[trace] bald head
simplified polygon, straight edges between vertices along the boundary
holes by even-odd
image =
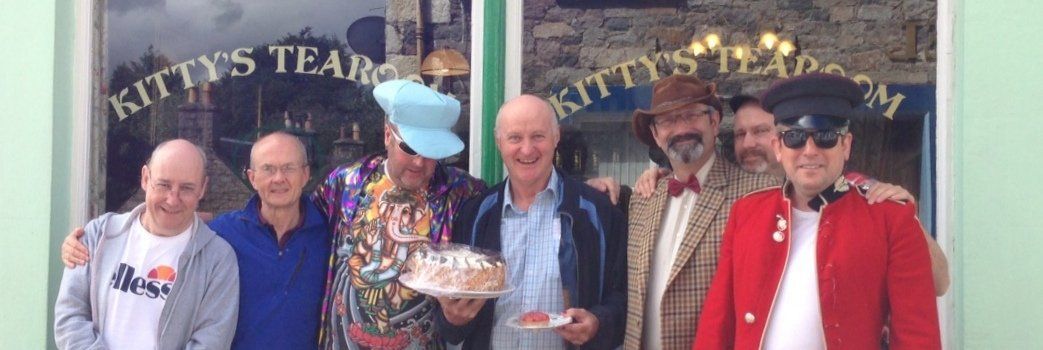
[[[494,132],[495,136],[500,138],[500,132],[502,129],[503,120],[507,117],[522,116],[533,116],[541,119],[545,118],[550,121],[554,134],[559,133],[559,125],[553,109],[547,101],[537,96],[525,94],[514,98],[506,102],[500,109],[497,115]]]
[[[307,164],[307,152],[304,145],[297,136],[283,132],[275,132],[261,138],[255,142],[251,150],[250,168],[247,172],[248,178],[260,199],[262,210],[262,215],[272,210],[284,210],[290,213],[299,213],[299,204],[303,190],[310,177],[310,169]]]
[[[146,163],[146,166],[153,167],[159,160],[170,160],[179,166],[184,166],[199,170],[199,179],[206,178],[205,168],[207,161],[206,153],[198,146],[184,139],[172,139],[163,142],[156,146]]]
[[[557,118],[547,102],[537,96],[523,95],[511,100],[501,107],[496,120],[496,144],[508,173],[512,194],[518,198],[523,194],[534,194],[547,185],[552,174],[554,153],[560,138],[560,133]]]
[[[254,144],[251,149],[250,166],[251,168],[259,166],[265,161],[258,158],[262,151],[269,148],[278,148],[293,153],[300,164],[307,164],[307,152],[305,146],[297,136],[282,131],[278,131],[269,134],[257,140]]]
[[[205,154],[200,148],[188,141],[181,139],[174,139],[162,143],[155,148],[148,162],[141,170],[141,187],[145,192],[145,209],[141,221],[146,230],[154,235],[171,236],[184,232],[191,224],[194,218],[194,213],[206,191]]]

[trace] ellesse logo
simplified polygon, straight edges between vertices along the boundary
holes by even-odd
[[[149,271],[146,277],[135,276],[136,268],[125,263],[121,263],[116,271],[113,275],[110,281],[110,286],[114,289],[124,292],[143,296],[154,299],[158,298],[165,300],[172,288],[176,277],[176,273],[174,269],[168,266],[160,265]]]

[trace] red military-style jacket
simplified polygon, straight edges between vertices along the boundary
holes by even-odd
[[[869,205],[865,197],[841,179],[810,202],[810,207],[821,212],[816,247],[816,260],[824,342],[828,349],[880,349],[882,330],[890,317],[890,349],[940,349],[940,336],[929,253],[923,229],[916,215],[915,205],[890,202]],[[694,349],[759,349],[763,347],[767,328],[789,254],[791,231],[791,204],[784,194],[788,185],[775,187],[752,193],[737,201],[733,207],[726,227],[717,270],[699,321]]]

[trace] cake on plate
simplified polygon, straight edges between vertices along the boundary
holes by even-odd
[[[493,254],[483,254],[476,249],[465,245],[455,244],[439,244],[427,246],[410,255],[406,268],[411,272],[414,283],[427,287],[450,291],[481,292],[497,292],[505,289],[506,268],[502,258]]]

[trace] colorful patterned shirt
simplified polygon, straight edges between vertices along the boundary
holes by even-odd
[[[407,256],[428,242],[450,242],[452,218],[465,201],[485,189],[484,184],[461,170],[438,165],[426,191],[409,191],[396,187],[384,170],[385,156],[375,154],[355,163],[337,168],[316,188],[315,201],[329,219],[329,225],[333,231],[329,273],[327,279],[320,343],[324,349],[344,349],[351,348],[372,349],[439,348],[441,342],[433,332],[432,314],[436,301],[400,284],[398,278]]]

